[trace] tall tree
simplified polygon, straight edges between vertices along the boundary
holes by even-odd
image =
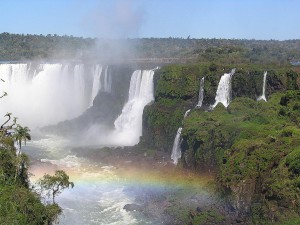
[[[55,197],[59,194],[65,189],[70,187],[72,188],[74,187],[74,183],[69,181],[69,176],[62,170],[56,170],[54,175],[52,176],[48,174],[45,174],[42,179],[39,180],[39,185],[41,186],[42,190],[47,192],[46,194],[50,197],[51,195],[52,199],[54,205],[55,203]]]
[[[29,131],[30,133],[30,129],[27,126],[23,127],[20,125],[18,123],[16,128],[14,128],[15,132],[13,136],[14,140],[18,143],[20,151],[22,146],[22,142],[23,140],[26,146],[26,140],[31,140],[31,137]]]

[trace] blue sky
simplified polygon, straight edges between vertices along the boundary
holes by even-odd
[[[86,37],[110,37],[114,38],[153,37],[181,37],[185,38],[189,35],[193,38],[225,38],[248,39],[272,39],[283,40],[300,38],[300,0],[25,0],[0,0],[1,9],[0,18],[0,33],[4,32],[30,34],[47,34],[70,35]]]

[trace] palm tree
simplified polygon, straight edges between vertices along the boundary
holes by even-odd
[[[22,142],[23,140],[26,146],[26,140],[31,140],[31,138],[30,133],[29,135],[30,130],[27,126],[23,127],[20,125],[18,123],[16,128],[14,128],[15,132],[13,136],[13,137],[18,144],[19,146],[20,151],[22,146]]]
[[[18,175],[20,175],[20,171],[22,171],[23,170],[25,165],[24,163],[24,159],[23,154],[21,154],[22,141],[24,141],[25,145],[27,140],[31,140],[31,138],[30,133],[29,135],[30,130],[27,126],[23,127],[20,125],[18,123],[16,128],[14,128],[15,131],[13,135],[13,139],[16,141],[19,146],[19,150],[17,150],[17,156],[15,176],[15,182],[16,180]],[[17,118],[14,118],[14,122],[16,122]]]

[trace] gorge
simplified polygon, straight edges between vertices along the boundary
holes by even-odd
[[[2,114],[11,111],[18,116],[21,122],[31,127],[33,139],[24,149],[33,160],[31,170],[38,177],[47,171],[63,167],[75,181],[75,189],[64,192],[58,200],[65,210],[61,220],[64,224],[146,224],[158,224],[162,221],[179,224],[201,220],[202,216],[214,214],[208,221],[230,222],[239,220],[244,222],[280,220],[283,215],[272,213],[273,206],[279,208],[291,216],[296,216],[290,205],[296,194],[297,183],[293,180],[297,175],[298,168],[295,161],[298,155],[299,114],[298,110],[299,88],[299,74],[290,69],[243,66],[233,70],[231,65],[221,65],[216,69],[209,64],[191,65],[166,65],[154,70],[154,66],[82,64],[70,63],[10,63],[0,64],[1,77],[5,80],[3,90],[8,92],[8,98],[3,100]],[[142,176],[152,177],[151,171],[141,174],[135,171],[133,177],[120,171],[135,163],[134,160],[147,164],[146,158],[156,161],[155,167],[163,171],[176,169],[173,163],[179,168],[188,169],[202,175],[215,178],[216,186],[224,196],[226,204],[221,204],[208,200],[212,195],[201,182],[195,184],[202,194],[197,193],[195,199],[188,197],[193,203],[186,215],[181,207],[177,208],[172,205],[164,209],[166,214],[162,213],[154,220],[154,210],[148,208],[154,203],[147,199],[149,195],[171,204],[173,197],[165,192],[174,194],[178,184],[169,183],[168,177],[160,183],[162,178],[156,177],[149,181]],[[276,174],[280,174],[281,179],[290,184],[287,189],[281,186]],[[123,209],[126,204],[136,204],[136,212]],[[165,214],[174,215],[179,212],[187,216],[179,219],[170,218]],[[268,102],[258,101],[260,96],[268,96]],[[213,203],[218,206],[211,211],[206,207]],[[135,150],[139,153],[140,157],[129,157]],[[149,170],[141,165],[137,170]],[[188,183],[183,176],[181,182]],[[280,201],[273,198],[284,199],[285,203]],[[90,206],[82,208],[88,201]],[[266,200],[261,203],[262,195]],[[122,161],[121,155],[127,159]],[[194,216],[189,218],[191,212]]]

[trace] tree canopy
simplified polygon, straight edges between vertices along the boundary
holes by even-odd
[[[23,60],[59,60],[63,59],[72,60],[95,60],[120,58],[124,59],[139,60],[137,61],[160,59],[159,62],[177,62],[181,63],[188,62],[209,62],[213,61],[216,63],[239,63],[276,64],[283,65],[300,61],[300,40],[288,40],[284,41],[270,40],[221,39],[196,39],[190,38],[186,39],[180,38],[152,38],[130,39],[103,39],[75,37],[71,36],[46,35],[28,35],[20,34],[0,33],[0,61]]]
[[[42,191],[46,191],[47,196],[52,197],[53,205],[55,202],[55,197],[59,194],[65,189],[70,187],[72,188],[74,187],[74,183],[69,181],[69,176],[62,170],[57,170],[54,175],[45,174],[39,181],[39,185],[41,186],[42,190]]]

